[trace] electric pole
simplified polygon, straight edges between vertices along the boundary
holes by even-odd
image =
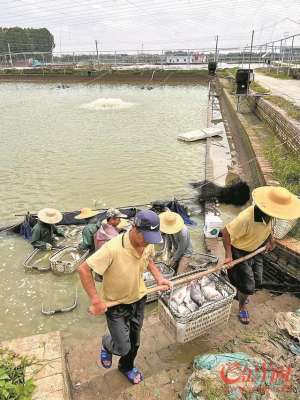
[[[98,70],[100,70],[99,54],[98,49],[98,42],[99,41],[95,40],[96,51],[97,57]]]
[[[12,57],[11,52],[10,45],[11,44],[7,43],[9,55],[10,61],[11,66],[13,66]]]

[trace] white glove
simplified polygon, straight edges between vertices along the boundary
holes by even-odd
[[[46,250],[51,250],[52,249],[52,245],[48,243],[46,243]]]

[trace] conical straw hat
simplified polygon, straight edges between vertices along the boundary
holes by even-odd
[[[167,212],[164,212],[159,215],[160,219],[160,231],[167,234],[173,234],[177,233],[182,230],[183,226],[184,226],[184,222],[181,216],[178,214],[174,212],[170,211],[165,211]]]
[[[44,208],[38,212],[38,219],[43,222],[49,224],[55,224],[60,222],[63,218],[61,212],[55,209],[49,208]]]
[[[92,209],[88,208],[83,208],[80,210],[80,214],[79,214],[73,218],[80,220],[81,219],[87,219],[92,217],[100,213],[98,212],[100,211],[93,211]]]
[[[296,219],[300,217],[300,199],[296,196],[283,187],[265,186],[254,189],[252,193],[252,197],[255,204],[261,210],[266,214],[272,217],[282,219],[289,220]]]

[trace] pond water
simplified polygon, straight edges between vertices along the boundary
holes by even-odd
[[[177,134],[205,127],[207,116],[207,86],[181,87],[155,87],[152,91],[133,86],[100,86],[74,85],[66,89],[59,89],[53,84],[6,83],[0,85],[1,98],[0,109],[0,138],[1,142],[0,175],[0,226],[15,219],[15,214],[24,214],[27,210],[36,211],[45,207],[53,207],[62,210],[75,210],[84,207],[115,207],[147,203],[151,201],[194,196],[187,182],[204,179],[205,143],[183,143],[176,140]],[[0,299],[2,307],[2,317],[0,321],[0,340],[59,329],[71,334],[81,336],[104,327],[103,318],[92,318],[86,312],[88,301],[81,288],[77,274],[59,277],[49,272],[40,273],[24,272],[23,263],[32,250],[30,243],[12,234],[1,234],[0,239]],[[47,317],[41,314],[41,305],[48,307],[71,305],[78,286],[79,306],[73,312]],[[201,247],[200,233],[202,220],[194,216],[199,225],[191,231],[196,247]]]

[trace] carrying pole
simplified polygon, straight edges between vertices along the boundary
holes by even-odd
[[[208,270],[199,272],[188,276],[187,277],[179,278],[173,281],[175,287],[183,284],[188,283],[196,279],[200,279],[205,276],[207,276],[213,273],[219,272],[224,269],[227,270],[232,268],[240,263],[248,260],[252,258],[261,253],[266,251],[266,246],[263,246],[255,251],[235,260],[230,263],[226,264],[220,264],[215,267]],[[163,285],[161,286],[156,286],[147,290],[147,294],[151,294],[159,291],[163,291],[168,290],[168,286]],[[115,306],[121,303],[117,302],[107,302],[106,304],[108,308]]]

